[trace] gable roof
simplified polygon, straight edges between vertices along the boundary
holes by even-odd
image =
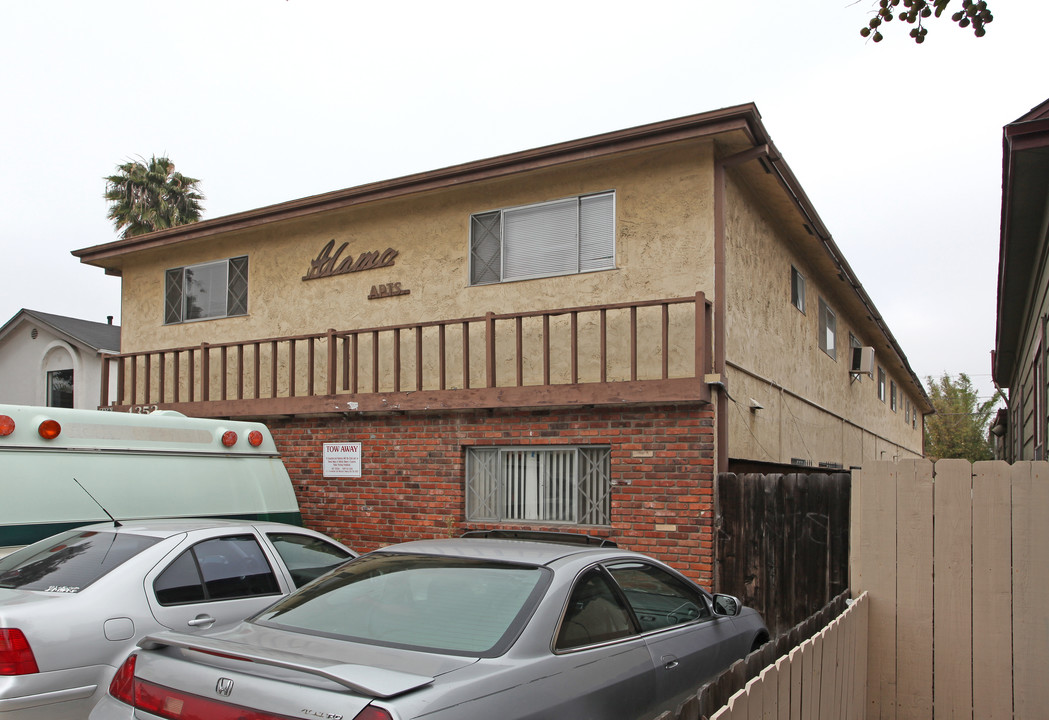
[[[47,313],[26,309],[22,309],[0,329],[1,339],[24,319],[28,319],[36,323],[47,327],[56,333],[78,344],[97,351],[120,352],[120,326]]]

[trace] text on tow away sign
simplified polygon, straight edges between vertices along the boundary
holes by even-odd
[[[362,476],[362,443],[323,443],[323,477],[351,477],[358,478]]]

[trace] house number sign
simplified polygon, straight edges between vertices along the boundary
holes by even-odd
[[[334,238],[326,244],[315,259],[311,261],[310,267],[302,280],[308,280],[393,266],[396,256],[400,253],[392,248],[388,248],[384,251],[374,251],[361,253],[355,259],[351,254],[340,260],[340,256],[350,243],[344,241],[332,255],[335,245]]]

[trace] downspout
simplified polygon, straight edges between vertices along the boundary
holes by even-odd
[[[726,288],[726,169],[769,154],[769,145],[763,144],[729,156],[715,160],[714,169],[714,359],[714,373],[719,378],[712,383],[717,390],[716,410],[717,416],[716,439],[717,473],[727,472],[729,455],[728,420],[728,407],[729,397],[726,385],[726,352],[725,348],[727,305]]]

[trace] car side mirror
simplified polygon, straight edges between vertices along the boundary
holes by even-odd
[[[717,615],[733,617],[739,615],[742,605],[738,598],[730,595],[722,594],[715,594],[713,598],[714,613]]]

